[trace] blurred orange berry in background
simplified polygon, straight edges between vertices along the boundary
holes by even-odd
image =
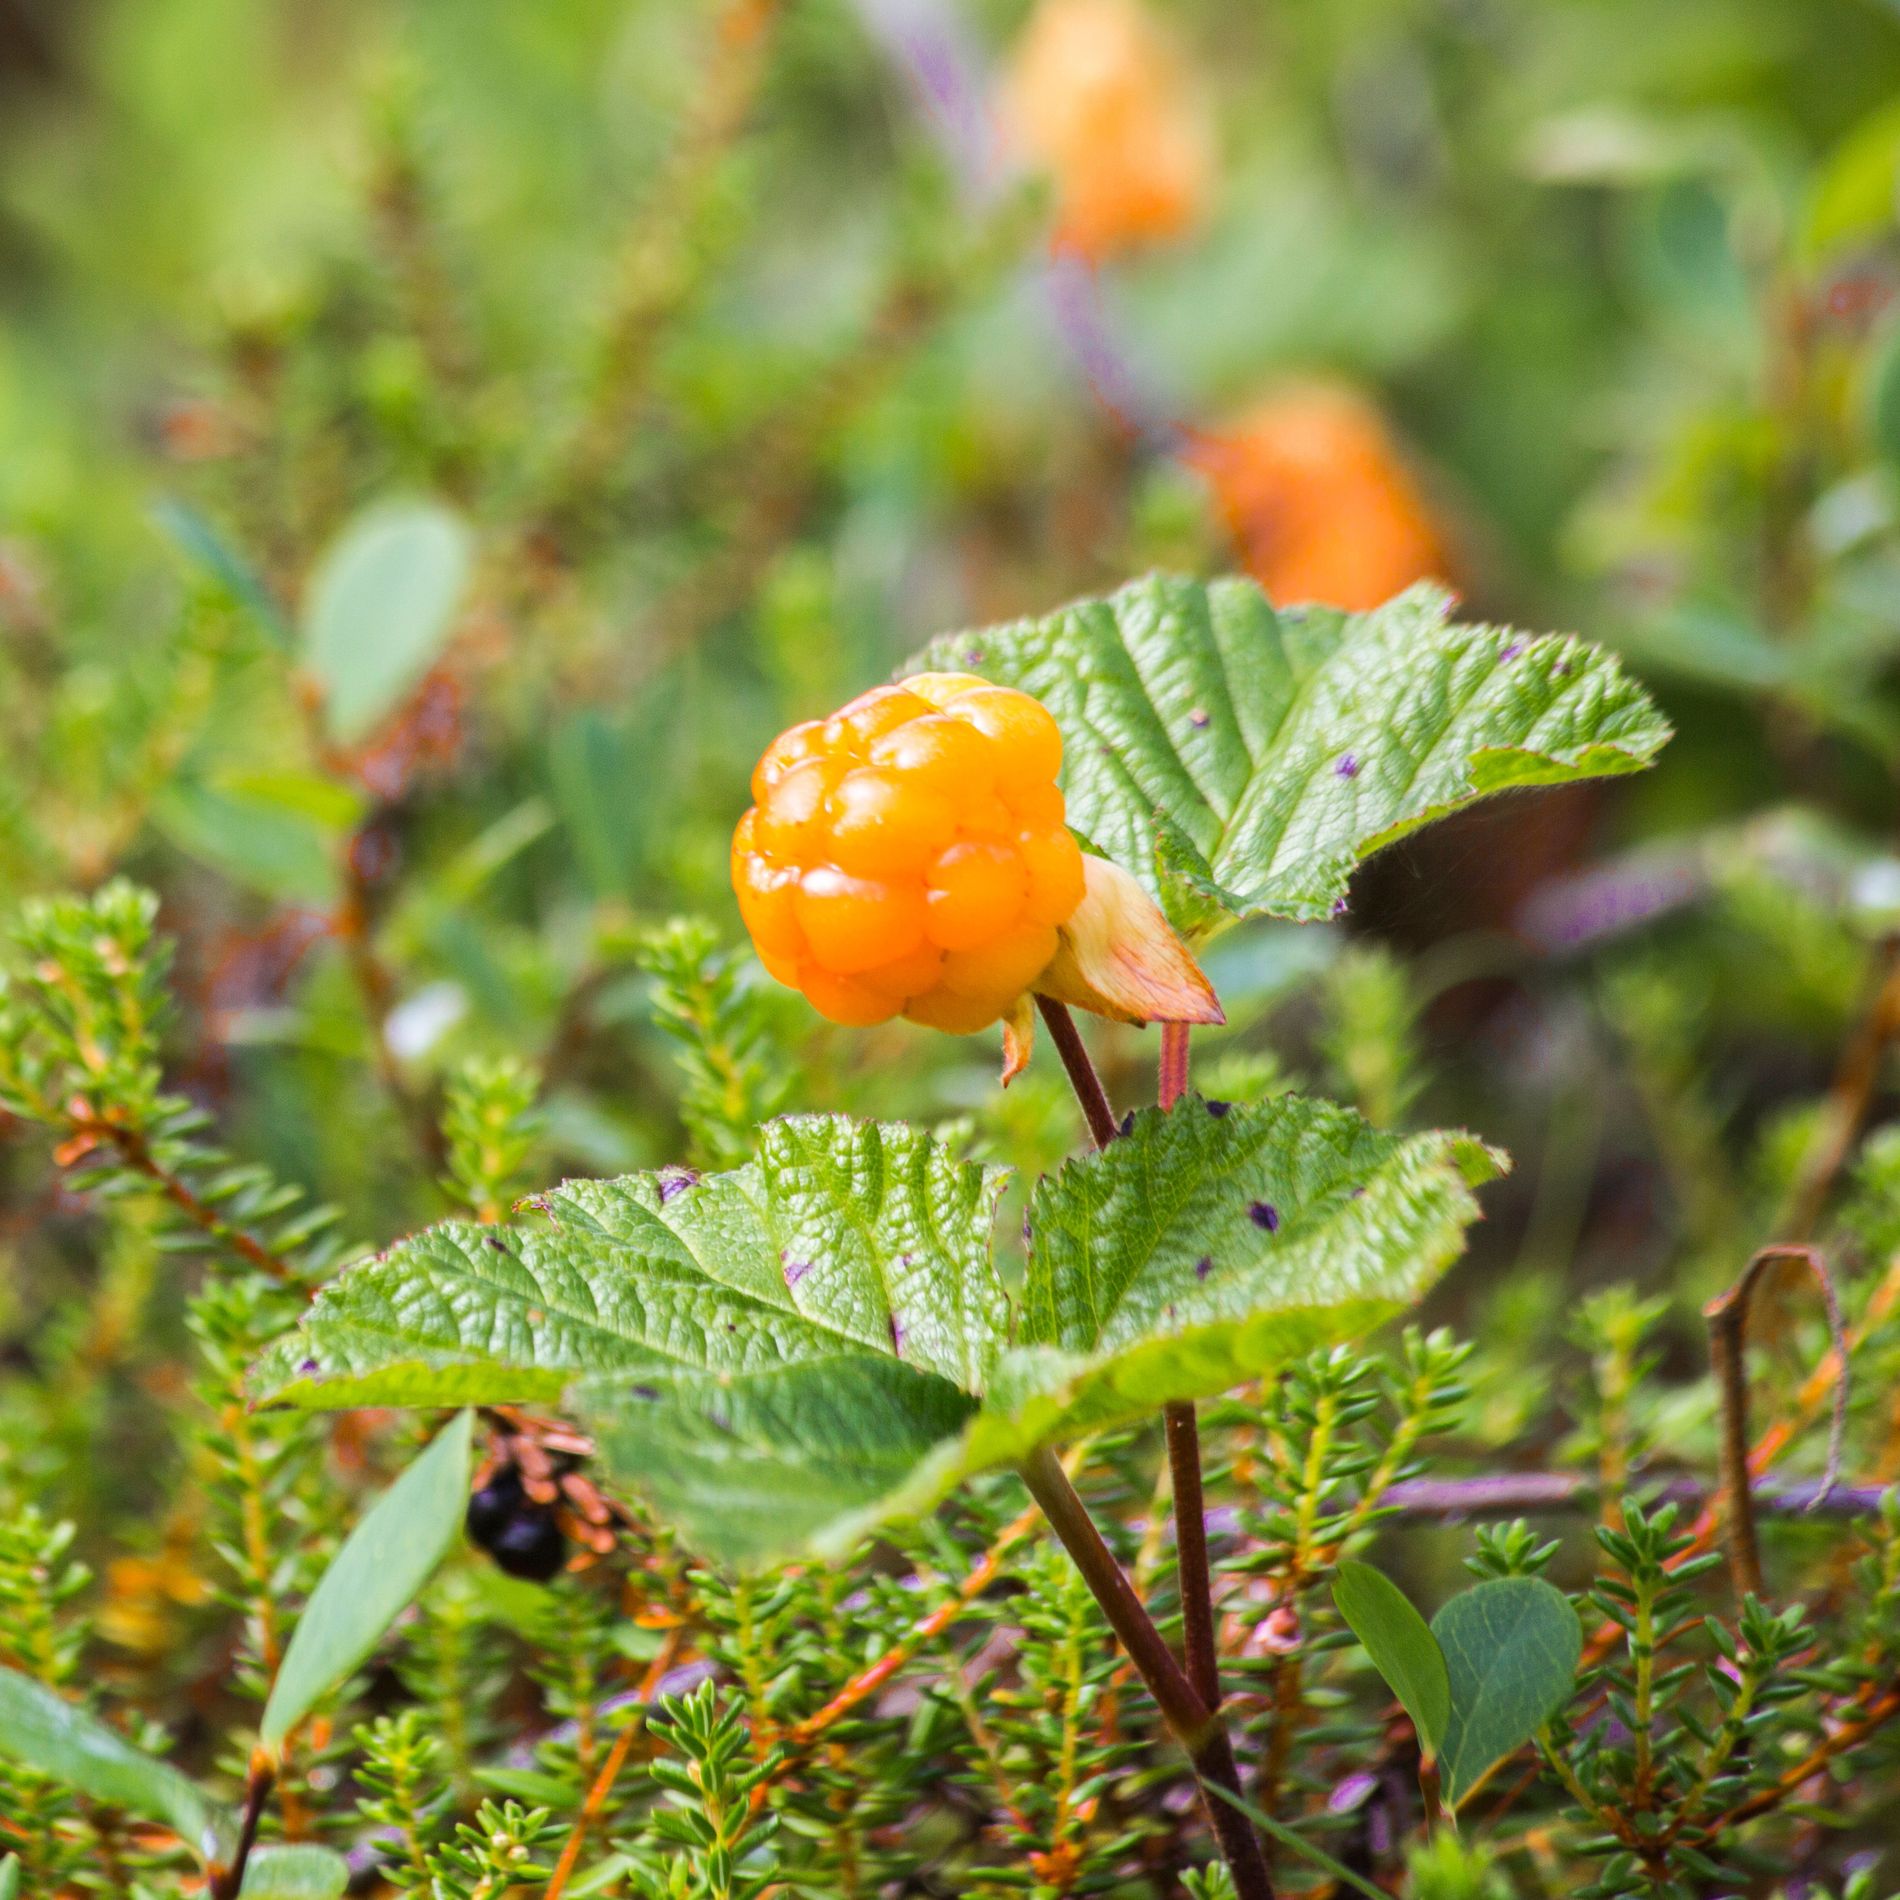
[[[1215,501],[1238,545],[1243,564],[1277,604],[1313,601],[1357,611],[1375,607],[1418,579],[1450,579],[1445,550],[1422,494],[1381,414],[1367,399],[1350,389],[1328,384],[1300,384],[1271,396],[1224,427],[1195,434],[1183,458],[1210,482]]]
[[[1200,220],[1210,196],[1214,166],[1206,116],[1194,95],[1187,70],[1171,40],[1135,0],[1042,0],[1016,45],[1004,89],[1003,112],[1007,132],[1023,152],[1052,175],[1057,193],[1056,242],[1096,261],[1186,231]]]
[[[1035,698],[966,674],[926,674],[863,694],[828,720],[795,725],[768,748],[752,778],[755,805],[741,818],[733,840],[732,876],[747,928],[766,968],[836,1022],[865,1026],[898,1016],[961,1034],[979,1030],[1006,1014],[1056,955],[1059,932],[1085,894],[1082,853],[1065,826],[1064,799],[1056,784],[1063,744],[1055,721]]]

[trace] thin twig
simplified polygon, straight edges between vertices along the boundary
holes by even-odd
[[[1584,1473],[1530,1472],[1481,1475],[1462,1479],[1411,1479],[1392,1485],[1387,1492],[1380,1513],[1397,1522],[1450,1522],[1596,1510],[1601,1497],[1595,1477]],[[1894,1491],[1889,1485],[1840,1486],[1826,1480],[1777,1483],[1756,1479],[1751,1484],[1751,1503],[1756,1516],[1852,1519],[1878,1514]],[[1720,1496],[1718,1488],[1695,1476],[1679,1475],[1645,1483],[1640,1477],[1631,1482],[1629,1492],[1651,1505],[1675,1504],[1696,1509]],[[1209,1512],[1210,1527],[1219,1527],[1221,1511]]]
[[[589,1790],[546,1888],[543,1900],[559,1900],[577,1863],[590,1828],[605,1809],[643,1724],[630,1713]],[[686,1635],[684,1629],[677,1627],[668,1631],[642,1679],[636,1700],[643,1709],[670,1670]]]
[[[1883,1053],[1900,1029],[1900,936],[1886,938],[1878,947],[1869,1004],[1857,1020],[1844,1049],[1825,1104],[1818,1133],[1806,1157],[1792,1199],[1792,1212],[1784,1229],[1794,1241],[1805,1241],[1814,1234],[1834,1187],[1870,1114],[1878,1083]]]
[[[1704,1306],[1721,1414],[1720,1461],[1732,1580],[1738,1597],[1764,1595],[1750,1479],[1746,1361],[1746,1333],[1749,1302],[1764,1273],[1788,1263],[1805,1265],[1821,1286],[1834,1351],[1842,1365],[1837,1381],[1823,1496],[1838,1476],[1845,1423],[1849,1380],[1845,1334],[1835,1288],[1821,1255],[1813,1247],[1778,1243],[1756,1252],[1732,1287]]]
[[[230,1224],[154,1156],[144,1135],[140,1131],[104,1121],[90,1120],[74,1123],[74,1135],[95,1145],[105,1143],[116,1149],[125,1165],[152,1182],[181,1213],[207,1235],[274,1280],[293,1283],[299,1277],[291,1264],[243,1229]]]
[[[1033,1529],[1042,1515],[1034,1505],[1007,1524],[949,1596],[913,1626],[906,1635],[845,1685],[829,1702],[791,1728],[788,1740],[800,1745],[809,1743],[887,1682],[923,1648],[945,1632],[968,1605],[997,1579],[1004,1554]]]

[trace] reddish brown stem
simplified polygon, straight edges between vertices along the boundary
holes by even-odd
[[[1117,1133],[1115,1114],[1073,1017],[1065,1004],[1040,994],[1035,998],[1077,1097],[1097,1148],[1105,1148]]]
[[[1720,1474],[1732,1579],[1737,1598],[1765,1596],[1756,1529],[1749,1446],[1746,1359],[1747,1318],[1751,1296],[1765,1273],[1789,1263],[1806,1266],[1819,1282],[1825,1300],[1834,1348],[1842,1363],[1837,1387],[1827,1473],[1830,1484],[1838,1468],[1848,1382],[1846,1343],[1832,1280],[1817,1250],[1804,1246],[1778,1245],[1761,1249],[1753,1256],[1733,1286],[1704,1307],[1720,1408]]]
[[[1045,1447],[1033,1453],[1021,1468],[1024,1481],[1070,1554],[1203,1783],[1240,1797],[1239,1775],[1228,1734],[1220,1716],[1199,1694],[1155,1625],[1053,1453]],[[1273,1883],[1260,1840],[1252,1825],[1226,1801],[1208,1792],[1203,1800],[1241,1900],[1273,1900]]]
[[[153,1183],[179,1211],[205,1234],[275,1280],[289,1282],[297,1277],[292,1266],[244,1230],[231,1225],[154,1157],[146,1140],[139,1132],[111,1123],[90,1121],[75,1125],[78,1135],[113,1146],[127,1166]]]
[[[210,1900],[236,1900],[242,1889],[246,1869],[259,1832],[263,1811],[276,1779],[274,1768],[259,1755],[253,1757],[248,1775],[245,1805],[238,1839],[232,1861],[228,1867],[214,1867],[208,1884]]]
[[[1202,1460],[1195,1407],[1192,1401],[1175,1401],[1164,1406],[1164,1426],[1173,1484],[1178,1580],[1183,1616],[1183,1636],[1188,1675],[1210,1708],[1218,1708],[1221,1701],[1218,1648],[1212,1602],[1211,1569],[1206,1538]],[[1188,1088],[1190,1061],[1190,1025],[1183,1023],[1162,1024],[1158,1078],[1158,1106],[1170,1111]]]

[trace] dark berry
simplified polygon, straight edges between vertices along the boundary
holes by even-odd
[[[474,1492],[469,1499],[465,1520],[467,1534],[474,1543],[485,1549],[492,1548],[492,1541],[523,1509],[527,1502],[518,1472],[513,1467],[504,1467],[484,1486]]]
[[[549,1582],[563,1570],[567,1557],[567,1540],[549,1512],[530,1506],[527,1511],[511,1520],[486,1547],[499,1567],[510,1576],[538,1582]]]

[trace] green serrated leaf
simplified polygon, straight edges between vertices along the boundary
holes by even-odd
[[[1214,1395],[1296,1354],[1365,1332],[1419,1297],[1462,1249],[1465,1229],[1479,1212],[1472,1189],[1503,1170],[1504,1157],[1463,1133],[1391,1136],[1334,1104],[1289,1095],[1252,1105],[1211,1104],[1191,1095],[1171,1111],[1144,1110],[1108,1149],[1073,1160],[1038,1186],[1029,1207],[1032,1241],[1018,1354],[1010,1371],[1026,1392],[1061,1392],[1065,1430],[1147,1412],[1164,1401]],[[1034,1350],[1046,1352],[1047,1377],[1038,1378]]]
[[[1496,791],[1635,771],[1651,763],[1670,731],[1650,700],[1607,653],[1574,639],[1448,622],[1449,595],[1431,585],[1416,586],[1368,614],[1311,606],[1276,611],[1252,582],[1155,575],[1041,618],[934,641],[920,664],[975,672],[1036,694],[1057,718],[1066,739],[1063,778],[1071,823],[1098,848],[1148,883],[1181,928],[1203,936],[1220,923],[1260,913],[1307,921],[1331,916],[1361,859],[1433,819]]]
[[[437,503],[413,500],[379,504],[360,513],[325,553],[312,580],[303,618],[303,658],[323,689],[325,717],[331,736],[343,745],[361,741],[421,681],[445,643],[472,564],[473,540],[460,515]]]
[[[606,1464],[710,1554],[741,1563],[794,1549],[871,1508],[969,1419],[1008,1333],[1008,1302],[992,1258],[992,1219],[1005,1174],[959,1161],[947,1146],[909,1127],[795,1116],[766,1124],[758,1160],[732,1172],[695,1176],[683,1170],[567,1185],[534,1202],[546,1219],[522,1229],[445,1225],[350,1270],[319,1296],[302,1327],[270,1350],[253,1377],[259,1396],[312,1405],[546,1402],[565,1394],[599,1434]]]
[[[467,1506],[473,1426],[473,1412],[463,1411],[388,1488],[351,1533],[319,1581],[298,1622],[274,1682],[259,1731],[262,1745],[275,1751],[314,1705],[360,1665],[393,1621],[427,1583],[460,1527]]]
[[[216,1852],[215,1813],[193,1783],[178,1770],[134,1747],[111,1729],[38,1682],[16,1671],[0,1669],[0,1753],[92,1800],[167,1823],[201,1859]]]
[[[1335,1604],[1382,1677],[1412,1719],[1426,1754],[1436,1754],[1443,1741],[1450,1718],[1451,1692],[1445,1657],[1428,1624],[1401,1590],[1379,1570],[1364,1563],[1349,1561],[1338,1564],[1332,1592]]]
[[[301,1845],[272,1845],[255,1848],[246,1864],[240,1900],[336,1900],[347,1891],[350,1875],[349,1864],[341,1855],[320,1847]]]
[[[1512,1577],[1481,1583],[1450,1599],[1435,1616],[1430,1627],[1443,1653],[1451,1688],[1451,1712],[1440,1756],[1447,1799],[1456,1804],[1487,1770],[1530,1738],[1560,1707],[1573,1688],[1583,1635],[1575,1610],[1562,1592],[1541,1578]]]

